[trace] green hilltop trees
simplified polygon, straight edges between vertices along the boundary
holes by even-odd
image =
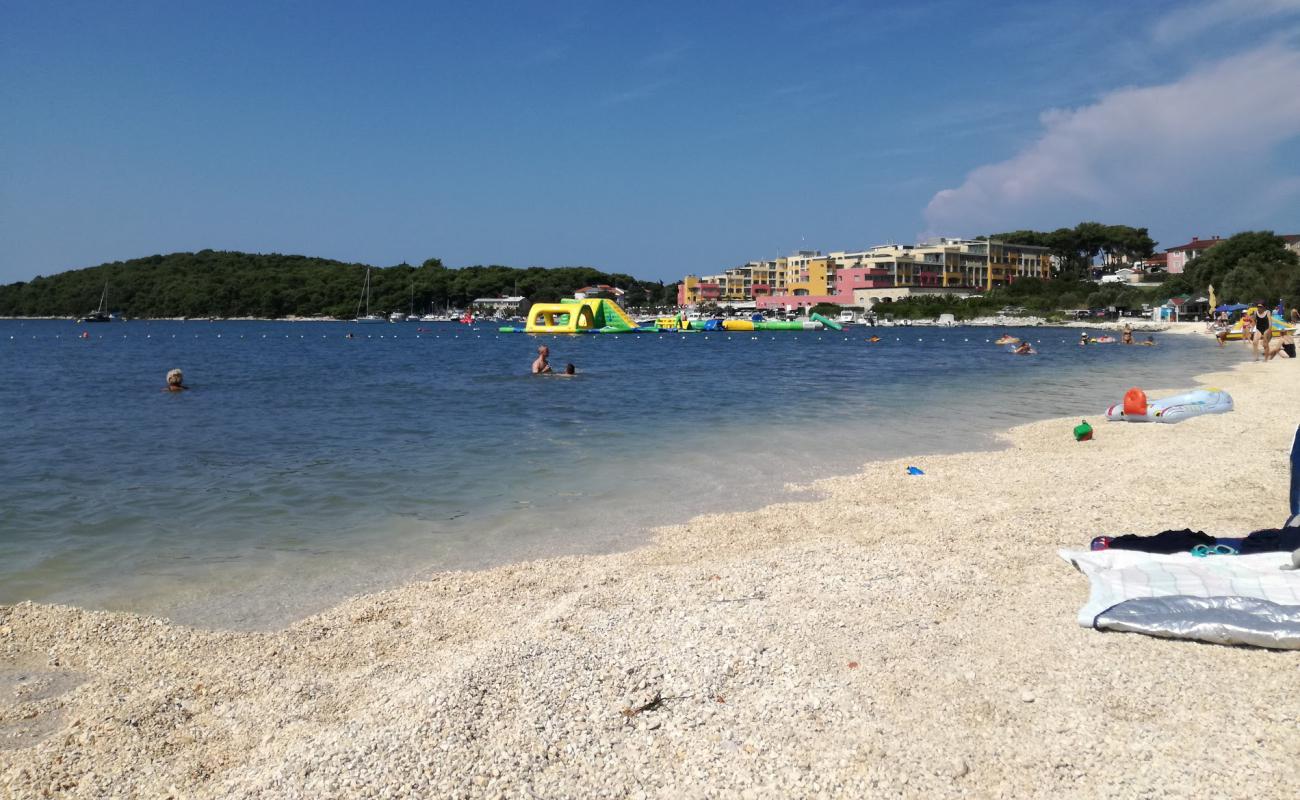
[[[355,314],[367,265],[297,255],[265,254],[205,250],[194,253],[175,253],[100,265],[0,287],[0,316],[80,316],[96,307],[106,282],[109,286],[109,309],[133,317],[240,317],[329,316],[349,318]],[[632,307],[674,304],[676,285],[636,280],[632,276],[583,267],[517,269],[503,266],[476,266],[457,269],[446,268],[439,259],[428,259],[418,267],[407,264],[372,269],[371,311],[377,313],[438,310],[463,307],[477,297],[521,295],[534,302],[561,299],[587,284],[607,283],[625,290],[625,303]]]
[[[1124,225],[1106,225],[1095,222],[1081,222],[1073,228],[1062,228],[1049,232],[1021,230],[991,235],[986,238],[1017,244],[1046,247],[1061,260],[1058,276],[1069,279],[1086,278],[1093,259],[1099,255],[1124,256],[1130,261],[1148,257],[1154,253],[1156,242],[1149,236],[1147,228],[1136,228]]]
[[[1271,305],[1282,299],[1290,308],[1300,304],[1300,256],[1287,248],[1284,240],[1270,231],[1250,231],[1236,234],[1207,249],[1199,256],[1188,263],[1183,274],[1172,278],[1165,286],[1174,292],[1205,292],[1212,284],[1220,301],[1230,303],[1250,303],[1261,299]]]

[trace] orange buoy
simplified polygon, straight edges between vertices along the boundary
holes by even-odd
[[[1136,387],[1128,389],[1123,400],[1123,411],[1125,415],[1144,416],[1147,412],[1147,398],[1144,391]]]

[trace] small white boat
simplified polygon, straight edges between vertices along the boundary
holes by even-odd
[[[386,323],[387,319],[383,316],[370,313],[370,268],[367,269],[361,297],[359,300],[356,315],[354,322],[365,324]],[[366,313],[362,314],[362,304]]]
[[[406,313],[398,312],[392,312],[389,316],[389,322],[398,323],[406,321],[407,317]]]

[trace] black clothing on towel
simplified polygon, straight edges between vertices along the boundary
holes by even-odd
[[[1300,549],[1300,529],[1294,528],[1284,528],[1280,529],[1264,529],[1253,532],[1243,539],[1239,551],[1242,555],[1255,553],[1274,552],[1289,552]]]
[[[1213,547],[1217,540],[1202,531],[1182,530],[1167,530],[1151,536],[1125,535],[1114,537],[1109,544],[1109,549],[1121,549],[1160,554],[1171,554],[1188,552],[1197,545]]]

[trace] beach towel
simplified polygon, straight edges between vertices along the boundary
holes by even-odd
[[[1059,555],[1086,575],[1090,583],[1089,599],[1078,613],[1078,624],[1102,630],[1122,630],[1164,637],[1282,649],[1300,649],[1300,571],[1281,569],[1291,564],[1291,553],[1280,552],[1199,558],[1188,553],[1159,554],[1125,550],[1078,551],[1060,550]]]

